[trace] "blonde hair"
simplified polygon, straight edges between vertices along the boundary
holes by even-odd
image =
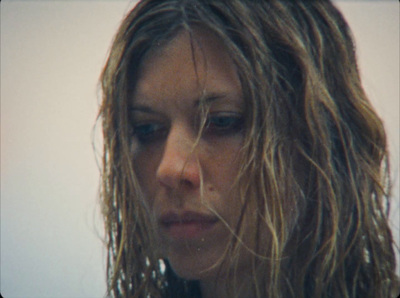
[[[246,105],[246,119],[243,161],[238,176],[238,192],[245,203],[242,212],[242,218],[248,208],[256,208],[255,246],[252,250],[253,285],[254,297],[389,297],[395,278],[394,244],[387,220],[389,209],[389,173],[386,137],[382,123],[372,108],[362,88],[356,63],[354,45],[349,28],[339,11],[329,1],[171,0],[160,1],[146,0],[140,2],[126,17],[120,26],[101,77],[103,100],[100,112],[104,136],[103,185],[102,194],[108,249],[108,294],[118,297],[201,297],[197,282],[186,281],[175,275],[167,263],[156,255],[149,217],[138,199],[141,195],[130,153],[128,104],[143,59],[152,49],[160,48],[181,30],[192,32],[195,26],[207,29],[223,42],[237,69]],[[232,268],[239,257],[244,222],[240,220],[237,227],[231,227],[234,235],[228,249]],[[268,243],[260,243],[260,233],[270,234]],[[231,274],[234,289],[235,273],[232,269]]]

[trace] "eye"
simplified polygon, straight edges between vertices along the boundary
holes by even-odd
[[[206,132],[214,134],[222,135],[234,133],[241,131],[243,127],[243,117],[240,113],[232,112],[222,112],[220,113],[212,113],[208,116],[205,127]]]
[[[162,138],[164,134],[165,130],[164,126],[161,124],[154,122],[149,122],[147,123],[139,123],[135,124],[132,126],[133,130],[133,137],[135,137],[139,142],[143,143],[147,143],[155,141]]]

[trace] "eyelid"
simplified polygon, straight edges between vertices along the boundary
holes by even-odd
[[[223,135],[227,135],[241,131],[243,128],[243,114],[240,112],[228,112],[222,111],[224,112],[212,112],[208,115],[205,123],[204,132],[208,134]]]
[[[152,108],[147,106],[137,105],[138,106],[133,106],[129,107],[129,112],[133,114],[136,113],[153,114],[157,114],[157,112],[153,109]]]
[[[217,117],[224,118],[243,118],[243,113],[239,112],[224,111],[221,111],[217,112],[209,112],[206,118],[208,119],[213,118],[219,118]]]
[[[165,125],[162,122],[154,120],[142,120],[144,121],[139,121],[131,123],[132,131],[132,136],[137,139],[140,143],[150,143],[159,140],[161,140],[164,136],[166,129]]]

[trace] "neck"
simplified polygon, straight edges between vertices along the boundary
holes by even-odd
[[[227,298],[238,297],[243,298],[250,297],[254,297],[253,293],[251,289],[251,278],[248,276],[244,278],[242,277],[237,277],[235,283],[229,283],[228,278],[221,278],[217,279],[205,280],[200,281],[200,285],[202,296],[202,298]]]

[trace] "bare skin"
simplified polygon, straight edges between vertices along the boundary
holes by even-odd
[[[216,280],[231,234],[227,226],[234,227],[241,207],[239,199],[232,194],[232,189],[239,165],[239,153],[243,140],[243,107],[244,103],[240,82],[234,66],[219,40],[200,31],[195,34],[192,48],[188,32],[181,31],[171,42],[149,55],[144,62],[133,96],[132,106],[133,136],[133,158],[138,177],[145,196],[145,203],[151,212],[159,237],[159,245],[175,272],[182,278],[200,281],[203,297],[223,297],[223,279]],[[204,100],[209,108],[206,129],[199,140],[198,138],[200,100]],[[245,262],[239,266],[238,274],[246,275],[247,266]],[[246,293],[242,292],[240,297],[246,297]]]

